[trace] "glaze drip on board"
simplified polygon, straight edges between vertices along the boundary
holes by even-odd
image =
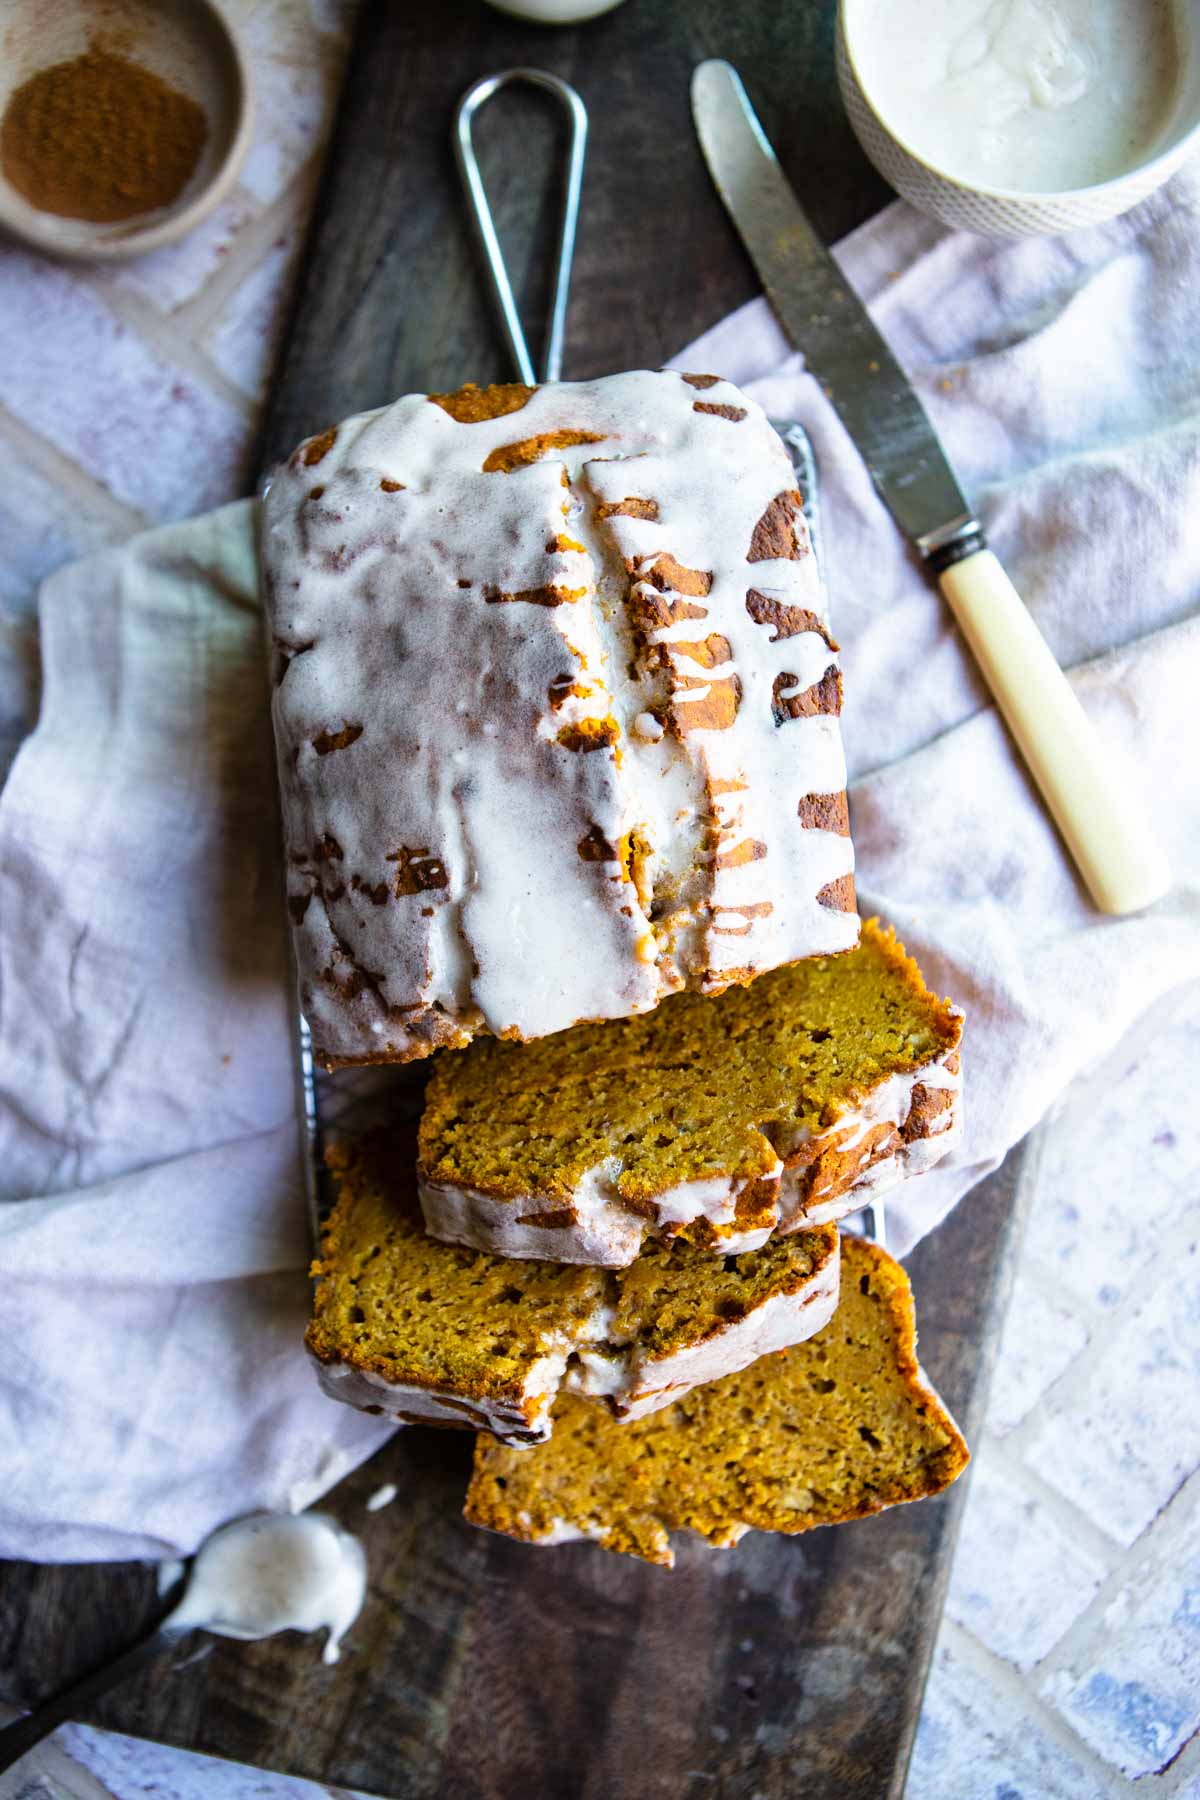
[[[251,1515],[223,1527],[202,1543],[193,1564],[184,1597],[162,1625],[165,1631],[181,1633],[198,1627],[226,1637],[253,1641],[285,1630],[326,1631],[323,1659],[328,1665],[339,1660],[341,1640],[360,1612],[366,1593],[366,1558],[359,1541],[321,1513]]]

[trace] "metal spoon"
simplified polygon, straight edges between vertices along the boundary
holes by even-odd
[[[186,1583],[183,1576],[169,1592],[162,1614],[143,1636],[56,1695],[43,1702],[26,1715],[0,1730],[0,1772],[9,1768],[61,1724],[84,1714],[96,1699],[146,1667],[166,1649],[175,1646],[194,1628],[189,1625],[173,1628],[168,1624],[176,1601],[182,1596]]]

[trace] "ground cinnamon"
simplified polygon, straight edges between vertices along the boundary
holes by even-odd
[[[202,107],[146,68],[95,41],[84,54],[41,70],[14,91],[0,123],[0,167],[8,181],[36,208],[65,217],[100,223],[118,222],[168,205],[179,196],[195,169],[208,131]]]

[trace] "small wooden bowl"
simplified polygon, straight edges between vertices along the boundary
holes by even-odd
[[[209,133],[192,177],[173,205],[111,224],[64,218],[35,208],[0,175],[0,227],[34,248],[60,257],[110,261],[136,256],[182,238],[214,207],[233,185],[249,144],[254,102],[249,70],[234,29],[215,0],[37,0],[0,0],[0,117],[14,91],[43,68],[80,56],[97,36],[195,100],[204,110]]]

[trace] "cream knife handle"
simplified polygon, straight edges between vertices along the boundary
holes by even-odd
[[[1161,897],[1170,885],[1170,871],[1115,760],[1101,741],[1014,586],[992,551],[982,548],[941,570],[940,586],[1097,907],[1106,914],[1122,915],[1137,912]]]

